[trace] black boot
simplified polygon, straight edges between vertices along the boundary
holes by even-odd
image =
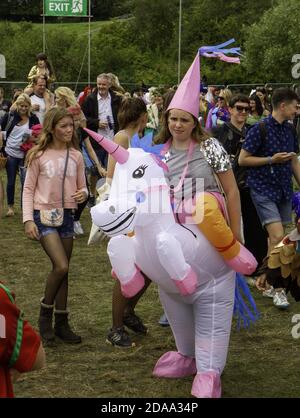
[[[54,305],[47,305],[43,302],[43,298],[41,299],[40,308],[40,314],[38,322],[39,330],[40,335],[44,343],[49,343],[54,342],[55,338],[54,329],[53,331],[52,321]]]
[[[62,339],[63,341],[67,343],[74,344],[81,343],[81,337],[75,334],[71,329],[68,320],[68,311],[59,310],[55,310],[55,325],[54,327],[55,331],[55,335]]]

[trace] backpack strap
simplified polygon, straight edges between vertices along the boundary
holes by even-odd
[[[15,343],[12,353],[11,357],[8,363],[9,368],[12,368],[16,362],[19,357],[20,353],[21,345],[23,337],[23,314],[20,310],[20,314],[17,323],[17,327]],[[9,289],[1,283],[0,284],[0,289],[4,290],[10,300],[12,304],[15,304],[15,301]]]
[[[266,125],[264,121],[265,120],[261,120],[259,123],[259,128],[260,136],[263,143],[266,139],[267,135],[267,130]]]
[[[266,125],[263,119],[259,123],[259,130],[262,141],[265,141],[267,134],[267,130]],[[290,129],[292,133],[292,134],[296,139],[297,137],[297,131],[294,125],[292,124],[288,124],[290,125]]]

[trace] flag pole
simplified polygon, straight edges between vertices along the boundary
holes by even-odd
[[[181,74],[181,35],[182,17],[182,0],[180,0],[179,5],[179,27],[178,44],[178,85],[180,82]]]
[[[46,38],[45,29],[45,0],[43,0],[43,53],[45,53]]]
[[[91,0],[89,0],[89,13],[88,30],[88,84],[90,87],[90,77],[91,59]]]

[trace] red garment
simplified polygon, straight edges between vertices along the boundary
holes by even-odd
[[[20,310],[10,299],[5,290],[0,287],[0,398],[10,398],[14,397],[12,383],[10,377],[9,368],[8,364],[13,353],[16,341],[18,320],[20,316]],[[21,373],[26,372],[31,370],[34,364],[40,345],[40,338],[27,321],[22,320],[23,324],[22,327],[23,331],[20,349],[16,362],[14,363],[12,367]],[[4,323],[5,327],[1,327]]]
[[[78,100],[79,105],[81,106],[88,95],[92,92],[92,88],[90,86],[86,86],[83,91]]]

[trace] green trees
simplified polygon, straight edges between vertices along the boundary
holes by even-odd
[[[246,32],[247,36],[245,44],[246,59],[244,65],[245,69],[249,75],[249,79],[254,80],[266,80],[276,82],[282,82],[293,81],[292,72],[292,57],[300,52],[299,21],[300,23],[300,5],[298,0],[281,0],[278,5],[264,14],[261,20],[248,28]]]
[[[182,0],[182,36],[181,49],[182,53],[181,74],[187,69],[200,46],[217,44],[233,37],[243,50],[242,65],[238,66],[203,58],[201,62],[201,73],[206,75],[210,84],[264,82],[285,82],[292,81],[292,68],[298,61],[292,62],[292,57],[300,53],[299,23],[300,19],[300,0],[242,0]],[[92,81],[101,71],[109,71],[117,73],[123,82],[139,82],[143,81],[147,84],[175,84],[177,80],[178,34],[179,0],[92,0],[93,22],[99,17],[107,19],[114,16],[125,16],[125,19],[112,20],[101,24],[93,23],[91,45],[91,77]],[[47,19],[47,52],[54,66],[58,81],[76,81],[83,61],[80,81],[87,80],[87,55],[83,59],[87,48],[87,22],[75,24],[76,20],[68,18],[63,25],[52,25]],[[36,54],[42,50],[42,27],[25,21],[15,24],[0,21],[0,34],[1,38],[0,53],[5,55],[7,63],[7,79],[12,80],[24,80],[34,60]],[[35,13],[38,19],[42,2],[31,2],[27,0],[10,0],[0,3],[0,17],[7,16],[8,12],[14,13],[18,10],[28,13]]]

